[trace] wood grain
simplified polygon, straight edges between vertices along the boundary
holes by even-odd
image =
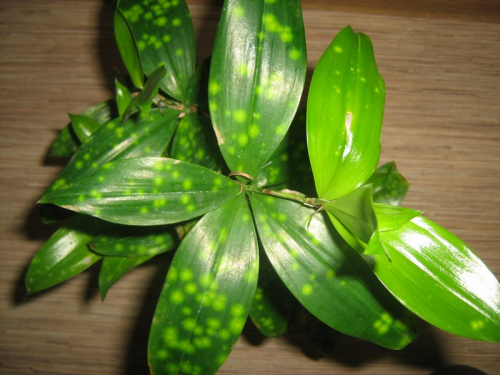
[[[100,0],[45,0],[5,1],[0,2],[0,301],[0,374],[147,374],[146,347],[149,324],[165,272],[166,259],[159,259],[135,270],[112,288],[105,303],[101,303],[96,288],[96,268],[60,286],[24,301],[22,279],[30,258],[56,228],[41,225],[35,202],[61,169],[61,165],[46,157],[49,146],[67,122],[66,112],[78,113],[91,105],[111,97],[115,73],[123,70],[115,45],[112,30],[112,3]],[[500,277],[500,197],[498,193],[500,178],[500,26],[498,1],[425,1],[407,2],[355,1],[343,6],[320,0],[303,2],[311,71],[323,51],[337,32],[348,24],[372,38],[379,67],[387,85],[387,104],[384,124],[382,162],[394,160],[412,185],[406,206],[425,210],[427,216],[463,238],[486,263],[496,276]],[[263,339],[249,326],[221,370],[220,374],[427,374],[450,365],[472,366],[489,374],[500,374],[500,346],[455,337],[420,322],[421,340],[398,353],[343,336],[334,354],[329,358],[315,359],[310,357],[301,332],[295,329],[280,339]],[[190,1],[197,34],[200,60],[210,53],[221,1]]]

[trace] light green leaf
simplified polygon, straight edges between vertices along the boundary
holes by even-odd
[[[115,80],[115,93],[119,116],[121,119],[123,117],[131,102],[133,98],[132,94],[131,93],[126,86],[124,86],[121,82],[116,79]]]
[[[456,335],[484,341],[500,342],[500,286],[495,277],[465,243],[448,231],[422,216],[413,219],[400,228],[392,231],[381,232],[372,238],[364,256],[377,276],[402,304],[426,321],[444,330]]]
[[[109,163],[98,169],[93,175],[78,179],[43,196],[39,203],[52,203],[74,211],[98,217],[111,222],[130,225],[160,225],[180,222],[200,216],[224,204],[240,192],[240,186],[234,181],[218,173],[197,165],[172,159],[152,157],[124,159]]]
[[[390,162],[378,168],[367,181],[367,184],[372,184],[373,197],[374,202],[399,206],[402,202],[409,188],[409,184],[403,176],[398,171],[394,162]]]
[[[82,272],[100,259],[99,255],[93,253],[88,249],[87,244],[97,235],[103,230],[109,228],[110,224],[97,219],[81,215],[78,215],[70,220],[59,229],[40,249],[33,258],[28,269],[25,279],[25,283],[28,294],[34,293],[49,288],[77,275]]]
[[[174,249],[177,244],[175,229],[171,226],[161,226],[139,227],[124,226],[116,225],[111,229],[93,239],[90,244],[92,251],[100,255],[115,257],[140,257],[153,256]]]
[[[98,281],[101,294],[101,299],[104,301],[109,290],[112,286],[130,271],[152,258],[155,255],[150,255],[146,256],[142,256],[129,258],[125,257],[104,257],[99,275],[99,279]]]
[[[157,110],[152,110],[148,119],[130,120],[122,124],[119,118],[115,119],[100,127],[78,150],[57,179],[53,183],[46,191],[50,192],[76,179],[91,175],[101,166],[112,160],[148,156],[160,156],[168,145],[177,124],[179,112],[171,109],[164,111],[163,115]]]
[[[202,114],[194,113],[187,113],[181,120],[178,126],[174,137],[172,141],[172,146],[170,154],[171,158],[191,162],[219,172],[222,168],[223,159],[217,144],[216,140],[210,120]]]
[[[371,185],[363,185],[355,190],[333,201],[322,201],[323,207],[326,211],[337,219],[355,236],[364,243],[367,244],[372,236],[373,232],[377,229],[377,218],[374,211],[373,205]]]
[[[54,157],[71,157],[81,143],[74,132],[70,123],[63,129],[54,143],[49,154]],[[113,100],[109,100],[100,103],[85,110],[82,114],[91,118],[101,125],[107,122],[118,115],[116,108],[116,102]]]
[[[397,229],[401,227],[409,221],[416,217],[421,215],[424,211],[418,211],[407,208],[400,207],[386,204],[374,203],[373,207],[376,215],[378,226],[378,230],[382,232],[389,231]]]
[[[72,128],[78,139],[82,143],[86,141],[101,125],[94,120],[90,117],[83,115],[79,115],[69,114],[70,119]]]
[[[258,251],[255,230],[251,214],[245,197],[241,195],[203,217],[187,235],[176,252],[158,303],[150,332],[148,353],[151,374],[213,374],[225,361],[242,330],[256,289],[258,273]]]
[[[380,153],[380,140],[385,97],[385,86],[376,66],[371,41],[366,35],[354,33],[350,27],[346,27],[336,37],[320,59],[312,77],[307,106],[307,132],[309,153],[316,186],[319,198],[330,200],[338,198],[352,191],[364,183],[376,169]]]
[[[135,38],[143,71],[149,77],[160,65],[165,65],[167,73],[160,83],[160,88],[175,99],[185,103],[188,84],[194,71],[195,59],[195,39],[193,26],[189,10],[184,0],[140,2],[133,0],[120,0],[118,7],[127,21]]]
[[[124,115],[124,121],[127,121],[131,115],[139,111],[147,118],[153,101],[156,97],[158,93],[159,86],[159,82],[165,77],[166,71],[165,66],[160,66],[150,75],[144,87],[137,95],[133,97]]]
[[[276,271],[286,285],[303,306],[319,319],[336,330],[352,336],[364,339],[389,348],[402,348],[415,339],[416,335],[411,314],[394,298],[390,294],[376,278],[357,253],[348,247],[322,214],[314,214],[314,210],[292,201],[255,194],[250,198],[260,239],[267,254]]]
[[[127,21],[119,9],[116,9],[114,15],[114,31],[119,51],[125,66],[130,76],[132,82],[137,88],[142,89],[144,82],[144,75],[141,66],[140,56],[137,47],[136,42]]]
[[[283,2],[233,0],[226,2],[222,12],[213,52],[209,85],[209,103],[212,120],[222,154],[231,171],[244,172],[254,177],[271,156],[285,135],[298,106],[304,84],[306,69],[306,53],[304,29],[299,0]]]
[[[269,261],[265,252],[261,251],[259,257],[260,261],[259,270],[258,286],[249,313],[251,319],[260,332],[267,337],[275,337],[284,333],[288,327],[291,314],[292,295],[283,283]]]

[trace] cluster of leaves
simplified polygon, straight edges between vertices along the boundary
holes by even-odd
[[[183,0],[121,0],[116,3],[115,32],[120,52],[131,79],[127,86],[116,81],[116,97],[72,117],[52,148],[53,156],[72,156],[68,164],[40,200],[46,222],[58,219],[57,205],[74,213],[36,254],[25,277],[29,294],[65,281],[102,259],[99,281],[102,298],[124,274],[157,255],[176,249],[155,313],[149,339],[149,364],[153,374],[207,374],[216,372],[227,357],[249,317],[264,336],[282,335],[300,307],[314,346],[327,352],[337,331],[393,349],[402,348],[417,338],[412,314],[454,334],[486,341],[500,341],[500,287],[495,277],[460,239],[422,216],[422,212],[399,206],[409,187],[392,162],[377,169],[386,88],[375,63],[371,40],[347,27],[338,34],[319,61],[311,83],[306,110],[297,110],[303,90],[306,70],[306,48],[300,1],[228,0],[224,3],[212,57],[195,70],[195,35],[187,6]]]

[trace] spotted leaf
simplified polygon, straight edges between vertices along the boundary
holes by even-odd
[[[251,199],[252,206],[260,239],[268,256],[276,271],[286,285],[303,306],[319,319],[337,331],[373,342],[385,347],[396,349],[405,346],[417,337],[411,314],[390,294],[376,278],[357,253],[353,252],[321,214],[314,214],[314,210],[294,202],[273,197],[254,194]]]
[[[97,219],[82,215],[78,215],[65,224],[41,247],[32,260],[29,266],[25,279],[25,283],[28,294],[34,293],[49,288],[77,275],[102,258],[88,249],[87,244],[98,234],[110,227],[110,224]]]
[[[93,175],[78,179],[43,196],[39,203],[51,203],[78,212],[98,217],[111,222],[130,225],[160,225],[181,222],[200,216],[222,205],[240,193],[240,186],[232,180],[209,169],[190,163],[172,159],[153,157],[149,158],[135,158],[118,160],[107,164],[98,169]]]
[[[149,337],[149,363],[152,374],[214,374],[225,360],[243,329],[256,288],[258,273],[258,250],[253,220],[245,197],[241,195],[228,202],[223,206],[205,215],[187,235],[177,250],[168,273],[155,313]]]
[[[378,168],[366,182],[372,184],[373,196],[374,202],[393,205],[400,205],[409,189],[409,184],[403,176],[398,171],[394,162],[390,162]]]
[[[220,149],[231,171],[244,172],[254,177],[271,156],[287,132],[299,103],[304,83],[306,70],[306,54],[304,30],[299,0],[273,2],[261,0],[250,1],[237,0],[226,2],[223,9],[214,47],[211,66],[209,86],[209,103],[211,116]]]
[[[210,119],[201,114],[195,113],[187,113],[181,120],[178,126],[174,137],[172,141],[172,147],[170,153],[172,158],[191,162],[205,167],[217,171],[221,170],[223,161],[222,156],[216,142],[215,136],[211,124]]]
[[[161,64],[166,66],[166,75],[160,82],[160,88],[175,99],[184,103],[186,99],[187,88],[191,77],[194,73],[195,57],[195,40],[193,26],[189,10],[184,0],[173,0],[169,1],[151,0],[140,2],[133,0],[120,0],[117,7],[127,21],[136,43],[143,72],[149,77]]]
[[[153,256],[174,249],[177,245],[176,233],[174,227],[170,226],[152,226],[146,227],[126,226],[116,225],[111,229],[93,239],[89,245],[93,252],[103,256],[122,257],[138,257]]]
[[[69,157],[73,155],[81,143],[72,128],[72,124],[70,123],[63,129],[55,141],[51,148],[50,155],[54,157]],[[116,102],[113,100],[109,100],[90,107],[81,114],[91,118],[101,125],[109,121],[113,118],[117,117],[118,113],[116,109]]]
[[[116,9],[114,15],[114,31],[119,51],[125,66],[130,76],[132,82],[137,88],[142,89],[144,82],[144,74],[142,70],[139,52],[137,48],[136,42],[127,22],[127,21],[119,9]]]
[[[110,288],[131,270],[139,266],[153,257],[155,255],[146,255],[148,256],[128,257],[120,257],[108,256],[104,257],[99,275],[98,284],[103,302]]]
[[[312,77],[307,106],[307,131],[309,155],[319,198],[331,200],[338,198],[352,191],[366,181],[376,169],[380,153],[380,142],[385,96],[385,86],[376,66],[371,41],[366,35],[354,33],[348,26],[338,34],[320,59]]]
[[[500,342],[500,286],[495,277],[465,243],[448,231],[424,217],[421,216],[414,218],[399,229],[376,233],[365,252],[365,258],[377,276],[402,304],[426,321],[453,334],[483,341]]]
[[[250,318],[261,333],[268,337],[275,337],[284,333],[288,327],[289,321],[291,317],[292,301],[292,296],[290,292],[283,283],[270,263],[265,253],[261,251],[259,258],[260,259],[258,284],[254,299],[249,312]]]
[[[84,177],[92,174],[101,166],[112,160],[127,158],[149,156],[160,156],[168,145],[177,124],[179,112],[174,110],[165,110],[163,115],[157,110],[152,110],[148,119],[130,120],[122,124],[119,118],[115,119],[100,127],[77,151],[60,175],[46,191],[50,192],[78,178]]]
[[[101,125],[94,120],[90,117],[83,115],[79,115],[69,114],[71,121],[71,125],[74,132],[80,142],[85,142]]]

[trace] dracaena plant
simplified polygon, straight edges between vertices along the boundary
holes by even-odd
[[[67,220],[33,258],[25,279],[30,294],[63,282],[101,260],[99,284],[103,300],[112,285],[130,270],[157,255],[175,250],[158,303],[149,335],[149,365],[153,374],[214,374],[228,356],[249,317],[265,336],[282,335],[292,318],[300,315],[315,348],[326,352],[338,331],[392,349],[401,349],[417,338],[413,314],[453,334],[485,341],[500,342],[500,288],[496,278],[459,238],[422,216],[422,212],[399,206],[409,187],[392,162],[377,169],[385,95],[385,85],[377,69],[370,38],[347,27],[340,31],[319,61],[313,75],[305,109],[298,110],[306,74],[306,44],[299,0],[280,1],[260,0],[227,0],[223,7],[212,56],[196,69],[194,32],[186,3],[180,0],[120,0],[116,5],[114,21],[117,44],[130,77],[124,85],[116,80],[116,97],[72,117],[52,148],[53,156],[72,156],[66,167],[39,200],[44,221]]]

